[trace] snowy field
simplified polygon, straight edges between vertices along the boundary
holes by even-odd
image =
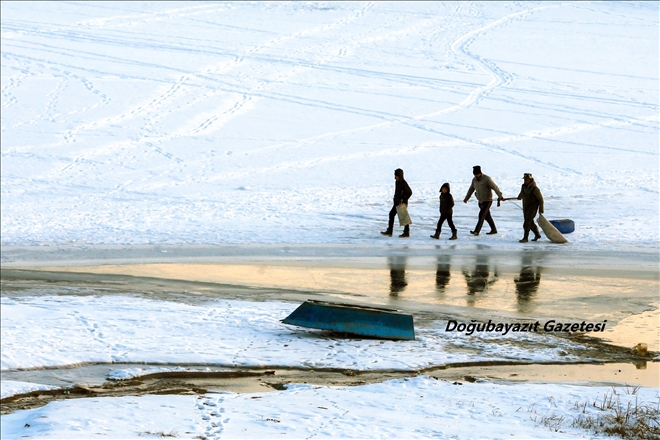
[[[434,366],[468,362],[493,361],[549,362],[559,360],[575,362],[581,359],[573,351],[582,349],[582,360],[589,360],[589,349],[573,342],[555,337],[550,333],[475,333],[471,337],[459,332],[445,332],[446,321],[417,326],[415,341],[384,341],[373,339],[338,339],[279,323],[299,305],[275,302],[226,301],[210,301],[196,305],[118,296],[95,296],[53,296],[12,299],[3,298],[1,304],[2,334],[2,370],[11,370],[95,363],[133,363],[212,364],[248,367],[263,366],[286,366],[302,368],[339,368],[361,370],[376,369],[415,370]],[[598,348],[591,348],[591,359],[600,359]]]
[[[393,170],[401,166],[414,192],[409,208],[414,222],[411,243],[428,242],[438,216],[438,189],[444,181],[452,183],[460,245],[477,240],[466,234],[475,225],[478,208],[474,198],[468,205],[460,203],[468,189],[473,165],[481,165],[509,198],[518,195],[524,171],[533,173],[545,197],[547,218],[572,218],[578,226],[571,238],[574,247],[611,248],[620,243],[656,246],[659,240],[658,47],[658,2],[463,2],[405,3],[379,2],[208,3],[200,2],[38,3],[2,2],[2,244],[132,243],[372,243],[386,225],[394,185]],[[493,210],[500,233],[497,245],[518,246],[523,215],[513,201]]]
[[[100,399],[89,399],[62,401],[37,409],[4,416],[1,431],[2,438],[160,438],[165,436],[185,438],[273,439],[280,438],[394,438],[398,439],[421,438],[576,439],[585,438],[586,431],[572,427],[568,417],[597,417],[603,411],[590,405],[612,395],[612,389],[607,387],[582,387],[567,385],[503,385],[470,383],[456,384],[422,376],[357,387],[322,387],[307,385],[296,385],[278,393],[258,393],[254,394],[216,393],[199,396],[149,396],[119,398],[107,403]],[[657,405],[657,390],[642,389],[633,394],[631,388],[617,390],[618,401],[624,406],[629,402],[639,405]],[[606,434],[587,437],[610,439]],[[579,404],[586,403],[584,413]]]
[[[574,421],[611,412],[598,407],[611,400],[621,407],[657,408],[660,403],[659,388],[637,388],[621,382],[616,387],[580,384],[516,384],[478,379],[477,383],[445,381],[427,375],[352,387],[344,386],[288,385],[285,390],[265,393],[210,392],[194,395],[153,395],[87,398],[54,401],[45,406],[2,415],[0,437],[4,439],[35,438],[156,438],[166,436],[186,438],[467,438],[582,438],[591,432],[573,425]],[[334,368],[358,370],[390,369],[414,371],[421,368],[465,362],[496,361],[541,362],[600,360],[600,349],[542,334],[479,335],[467,336],[443,332],[440,324],[428,323],[417,330],[416,340],[403,342],[331,338],[314,331],[285,326],[279,323],[296,305],[274,302],[208,300],[196,305],[124,296],[91,295],[71,290],[70,295],[2,297],[2,371],[95,363],[181,363],[240,367],[287,366],[301,368]],[[191,371],[182,366],[114,369],[106,377],[111,380],[124,380],[163,371]],[[1,399],[40,390],[61,388],[37,383],[3,380]]]
[[[476,201],[461,203],[472,177],[472,165],[481,165],[509,198],[518,195],[523,173],[532,172],[545,198],[547,218],[572,218],[578,226],[564,252],[636,250],[657,251],[660,238],[659,5],[655,2],[1,2],[1,245],[6,246],[47,246],[199,244],[393,245],[403,241],[378,235],[385,227],[394,187],[393,170],[402,167],[414,192],[410,202],[413,246],[428,245],[438,217],[438,188],[449,181],[456,201],[457,249],[469,252],[482,244],[518,249],[523,216],[515,201],[492,210],[500,235],[470,237],[478,211]],[[592,404],[612,395],[612,388],[582,384],[453,383],[422,376],[354,387],[294,385],[283,391],[245,394],[211,392],[198,396],[156,395],[66,400],[1,416],[1,438],[156,438],[168,435],[189,438],[579,438],[592,435],[570,422],[599,412]],[[129,287],[126,295],[39,294],[1,297],[1,371],[101,362],[192,363],[222,366],[269,366],[410,370],[458,362],[588,360],[577,344],[545,335],[516,335],[505,338],[452,336],[428,322],[411,342],[331,339],[289,329],[278,322],[293,309],[292,303],[215,300],[198,305],[131,297]],[[658,388],[616,391],[621,404],[660,405]],[[2,397],[52,388],[45,384],[2,380]],[[118,369],[113,377],[128,377],[145,372]],[[548,241],[525,245],[544,248]]]

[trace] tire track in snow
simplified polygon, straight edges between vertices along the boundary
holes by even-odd
[[[315,136],[296,142],[296,149],[321,140],[327,140],[361,131],[384,127],[396,122],[402,123],[421,130],[434,132],[441,135],[448,136],[447,134],[430,129],[414,122],[421,120],[464,109],[476,104],[485,96],[497,88],[508,84],[512,77],[499,69],[494,63],[472,54],[467,50],[467,46],[480,36],[491,30],[504,25],[515,19],[521,19],[539,10],[546,9],[557,6],[551,5],[527,10],[508,15],[490,24],[469,32],[458,38],[452,45],[452,50],[456,53],[462,53],[478,62],[481,67],[491,76],[491,81],[486,85],[473,90],[461,103],[440,111],[415,117],[395,120],[356,129],[352,129]],[[539,138],[547,138],[569,134],[600,127],[608,127],[628,125],[645,121],[657,121],[657,116],[652,118],[623,120],[617,119],[595,124],[580,124],[556,128],[548,130],[506,137],[482,140],[467,139],[453,136],[459,141],[469,144],[479,145],[490,150],[513,155],[566,174],[582,174],[574,169],[559,166],[550,162],[542,161],[530,155],[526,155],[518,151],[504,148],[498,144],[528,139]],[[327,157],[283,164],[263,168],[255,173],[269,172],[298,167],[306,168],[327,161]],[[335,157],[329,160],[338,161],[361,157],[360,153],[356,155],[342,156]],[[227,176],[230,178],[243,177],[254,173],[247,171]],[[385,154],[401,154],[410,148],[393,150]],[[259,153],[266,149],[281,148],[289,143],[261,148]],[[380,153],[368,153],[364,156],[381,155]],[[216,180],[223,177],[208,180]]]
[[[305,160],[286,162],[266,167],[221,175],[194,181],[199,182],[212,182],[255,175],[256,174],[269,173],[298,168],[306,168],[330,162],[357,160],[363,160],[376,157],[387,156],[399,156],[444,147],[454,147],[464,145],[475,145],[495,151],[515,156],[554,170],[564,174],[582,174],[581,172],[538,159],[533,156],[524,154],[516,150],[507,149],[500,146],[501,144],[532,139],[543,139],[606,127],[619,127],[642,122],[655,122],[660,121],[658,114],[641,119],[630,119],[625,121],[615,120],[592,124],[580,124],[562,127],[555,127],[545,130],[537,130],[517,135],[487,138],[478,140],[453,136],[423,127],[419,128],[453,138],[453,141],[417,146],[400,147],[370,152],[361,152],[345,155],[329,156]]]
[[[103,118],[99,120],[89,122],[67,132],[64,136],[64,141],[48,145],[49,148],[62,146],[75,141],[75,135],[88,131],[94,130],[112,125],[116,125],[147,113],[158,114],[161,109],[168,105],[170,100],[180,92],[185,82],[197,76],[197,71],[182,76],[163,93],[140,104],[129,111],[125,111],[118,115]],[[79,29],[82,27],[93,28],[106,27],[107,23],[128,18],[152,17],[154,13],[96,19],[77,23],[76,25],[22,32],[16,33],[39,33],[48,34]],[[153,20],[144,19],[126,24],[120,26],[145,24],[151,21],[175,18],[206,13],[210,10],[219,10],[226,9],[225,5],[221,8],[206,5],[182,8],[177,8],[156,13],[157,17]],[[64,173],[79,163],[83,158],[91,156],[102,150],[97,150],[77,157],[73,162],[50,176]],[[85,82],[84,78],[68,74],[82,81],[88,89],[92,91]],[[100,93],[103,103],[107,103],[107,96]],[[109,147],[108,152],[114,149]],[[184,10],[188,13],[180,13]]]
[[[485,35],[487,32],[505,25],[514,20],[522,19],[540,10],[556,7],[555,5],[551,5],[526,10],[507,15],[494,22],[475,30],[468,32],[460,37],[452,43],[451,50],[456,54],[466,56],[477,62],[478,66],[492,78],[489,83],[474,90],[460,103],[448,108],[435,112],[414,117],[409,119],[417,121],[442,115],[471,107],[479,102],[488,94],[494,90],[511,82],[511,75],[502,70],[494,63],[470,52],[467,48],[478,37]],[[400,121],[404,123],[408,121]]]
[[[333,23],[309,30],[304,30],[293,34],[277,37],[263,44],[253,47],[239,55],[231,62],[182,76],[169,91],[146,106],[154,113],[153,109],[158,108],[160,104],[173,96],[180,89],[182,84],[193,79],[200,79],[207,80],[209,76],[220,73],[225,73],[250,60],[249,56],[266,48],[278,45],[285,41],[303,36],[308,36],[341,26],[362,17],[368,9],[372,7],[374,3],[370,2],[351,16],[343,18]],[[205,119],[191,129],[178,130],[178,132],[155,139],[149,139],[150,143],[172,140],[178,138],[198,135],[205,132],[218,123],[223,125],[233,118],[239,115],[242,111],[247,110],[246,105],[252,101],[255,94],[264,89],[271,83],[281,81],[301,70],[301,66],[297,66],[279,74],[276,78],[263,81],[249,89],[238,92],[241,97],[232,103],[229,109]]]
[[[631,119],[623,121],[618,119],[594,124],[581,124],[559,127],[555,127],[545,130],[537,130],[517,135],[489,138],[478,140],[451,135],[421,126],[415,127],[417,128],[447,137],[453,137],[455,141],[440,143],[424,146],[413,146],[353,154],[318,158],[303,161],[287,162],[267,167],[240,172],[221,175],[198,181],[207,182],[250,176],[255,174],[268,173],[297,168],[308,168],[322,163],[364,159],[382,156],[399,156],[405,154],[443,147],[449,147],[463,145],[477,145],[495,151],[512,155],[555,170],[565,174],[583,174],[578,171],[565,167],[561,167],[552,163],[540,160],[533,156],[524,154],[516,150],[503,148],[501,144],[532,139],[544,139],[576,133],[583,131],[607,127],[621,127],[642,122],[656,122],[660,120],[657,114],[649,117],[640,119]],[[309,143],[324,139],[330,136],[326,134],[304,140]],[[635,152],[641,154],[645,152]]]
[[[68,132],[65,136],[64,144],[75,140],[75,135],[86,131],[120,123],[144,114],[161,115],[160,110],[169,104],[172,99],[183,90],[183,85],[188,81],[221,72],[225,72],[245,62],[247,56],[265,48],[273,46],[289,39],[310,35],[337,27],[362,17],[366,11],[372,7],[374,3],[370,2],[355,13],[336,22],[316,28],[278,37],[266,43],[254,47],[246,51],[231,62],[205,69],[199,72],[192,72],[182,76],[162,94],[122,114],[88,123]],[[151,137],[143,136],[135,141],[114,143],[91,151],[77,157],[69,164],[47,177],[52,177],[66,173],[88,158],[98,154],[106,154],[112,151],[135,145],[147,144],[152,146],[156,144],[180,138],[199,134],[207,130],[218,121],[225,123],[238,114],[252,98],[251,93],[262,90],[273,81],[278,81],[294,73],[301,68],[297,66],[281,74],[272,81],[264,81],[242,95],[230,108],[219,115],[214,115],[204,120],[192,129],[186,128],[170,134]],[[147,117],[145,125],[153,125],[153,117]],[[60,143],[52,146],[59,146],[64,143]]]
[[[567,135],[600,128],[621,127],[637,124],[644,122],[656,122],[660,121],[660,116],[656,114],[645,118],[631,118],[627,120],[613,119],[603,122],[593,124],[585,123],[559,127],[555,127],[544,130],[534,130],[519,135],[515,135],[478,140],[465,138],[435,131],[424,127],[420,128],[464,141],[468,144],[476,144],[492,151],[505,153],[519,157],[528,160],[533,163],[550,168],[565,174],[574,174],[583,175],[579,171],[566,167],[562,167],[550,162],[540,160],[534,156],[524,154],[517,150],[508,149],[502,146],[502,144],[525,140],[536,139],[546,139],[554,137]],[[638,154],[648,154],[644,152],[634,152]],[[608,148],[604,147],[596,146],[593,148]]]
[[[133,27],[150,23],[204,14],[213,11],[223,10],[229,8],[225,5],[221,4],[214,4],[210,5],[199,5],[168,9],[163,11],[139,14],[122,15],[110,17],[92,19],[76,23],[76,27],[97,29],[104,28]]]
[[[615,119],[624,120],[617,113],[607,112],[600,109],[596,110],[591,108],[582,108],[570,105],[566,101],[566,99],[577,100],[581,102],[589,101],[606,104],[623,105],[629,106],[635,108],[644,107],[644,110],[657,111],[656,106],[645,103],[632,103],[620,100],[613,100],[606,98],[600,98],[592,96],[587,96],[551,93],[539,90],[535,91],[523,89],[507,89],[517,93],[524,94],[532,92],[537,95],[548,96],[565,100],[555,104],[546,103],[541,101],[532,101],[528,99],[524,101],[511,96],[502,96],[495,99],[496,101],[514,106],[525,107],[525,110],[541,110],[545,113],[529,113],[525,111],[518,111],[523,114],[531,114],[535,116],[545,116],[553,112],[562,116],[568,115],[594,118],[599,119]]]
[[[308,144],[310,140],[334,139],[339,136],[343,136],[387,127],[397,123],[408,125],[415,128],[421,128],[415,122],[464,109],[466,109],[480,101],[486,94],[510,81],[510,75],[505,73],[491,62],[468,52],[466,46],[475,40],[478,36],[482,36],[487,32],[504,25],[515,19],[521,19],[539,10],[555,7],[554,5],[530,9],[507,15],[487,25],[462,35],[452,43],[451,48],[455,53],[464,55],[474,60],[491,76],[491,80],[487,85],[478,87],[469,94],[464,100],[457,104],[439,111],[417,116],[390,119],[380,123],[362,127],[323,134],[297,142],[295,147],[299,148]],[[269,146],[258,150],[260,151],[273,148]]]
[[[326,139],[332,139],[336,137],[387,126],[400,121],[411,118],[405,116],[390,114],[384,112],[363,110],[356,107],[352,107],[321,101],[304,100],[299,98],[287,97],[287,101],[297,103],[303,105],[312,105],[316,107],[323,106],[340,111],[348,111],[365,116],[375,117],[388,120],[385,122],[355,129],[350,129],[333,132],[315,136],[295,142],[293,146],[291,142],[280,143],[252,150],[249,154],[261,153],[265,151],[285,147],[301,148],[307,145],[311,142]],[[379,41],[387,40],[432,26],[442,19],[447,19],[447,17],[440,17],[416,23],[409,27],[385,34],[381,34],[356,41],[347,46],[339,47],[337,55],[326,58],[325,63],[342,55],[348,54],[348,49]],[[273,99],[284,100],[284,95],[274,95],[271,93],[268,97]],[[321,67],[321,63],[307,63],[309,67],[317,68]],[[454,8],[454,15],[459,13],[461,6]],[[398,82],[401,75],[397,75]],[[348,69],[352,72],[355,69]],[[427,84],[426,80],[423,84]]]
[[[182,76],[162,94],[143,104],[139,105],[130,111],[104,120],[91,122],[67,133],[67,139],[71,139],[77,134],[85,131],[119,123],[146,113],[160,115],[162,110],[177,95],[183,92],[183,85],[187,82],[197,78],[203,79],[207,76],[219,73],[224,73],[246,62],[249,56],[265,48],[272,47],[290,39],[311,35],[337,27],[362,17],[366,11],[372,7],[374,3],[370,2],[350,17],[346,17],[336,22],[313,29],[301,31],[296,33],[275,38],[266,43],[253,47],[239,55],[233,61],[209,68],[199,72],[192,72]],[[135,141],[139,144],[147,142],[151,144],[160,143],[178,138],[197,135],[209,129],[215,124],[220,121],[223,125],[231,119],[239,114],[252,99],[253,94],[260,91],[273,82],[279,81],[295,73],[301,67],[297,66],[271,80],[265,81],[250,89],[240,93],[241,97],[232,104],[228,110],[205,119],[193,128],[181,130],[172,134],[153,137],[143,137]],[[76,160],[55,174],[62,174],[81,161]],[[147,124],[153,125],[153,117],[147,117]],[[105,150],[110,151],[117,148],[109,147]],[[97,153],[91,153],[83,156],[87,157]],[[115,146],[125,145],[123,142]],[[81,155],[78,159],[83,159]]]
[[[240,114],[246,104],[253,100],[254,94],[263,90],[270,84],[279,82],[308,67],[299,65],[281,73],[274,78],[269,80],[263,81],[251,88],[244,91],[239,99],[227,110],[218,115],[215,115],[201,122],[198,126],[183,134],[183,136],[192,136],[197,135],[207,130],[217,123],[225,124],[234,117]],[[235,67],[244,62],[246,57],[264,49],[270,47],[277,45],[294,38],[306,37],[333,29],[342,26],[359,19],[374,5],[374,2],[370,2],[351,16],[343,18],[334,23],[326,25],[310,30],[306,30],[296,33],[276,38],[265,44],[254,48],[236,58],[234,65],[229,67]],[[340,49],[338,55],[327,58],[315,64],[326,63],[331,59],[340,56],[344,52]],[[218,73],[217,70],[206,72],[207,75]]]
[[[271,81],[264,82],[259,86],[249,89],[237,89],[236,93],[241,95],[242,99],[236,102],[233,107],[219,115],[206,120],[195,129],[184,134],[187,135],[196,135],[223,117],[228,115],[235,116],[239,109],[241,109],[245,103],[252,101],[255,96],[260,97],[264,97],[276,100],[295,103],[301,105],[307,105],[319,108],[326,108],[334,110],[356,113],[365,116],[371,116],[381,118],[385,115],[390,119],[399,118],[403,116],[389,114],[377,111],[365,111],[359,108],[350,106],[336,104],[325,101],[319,101],[287,95],[283,95],[275,92],[263,92],[266,86],[272,83],[281,81],[296,72],[291,71],[287,74],[283,74]],[[296,70],[300,70],[319,67],[320,63],[315,63],[314,65],[302,66]],[[347,48],[345,47],[340,49],[338,53],[334,58],[347,54]],[[272,146],[264,147],[258,150],[261,151],[283,146],[279,144]]]
[[[362,17],[367,10],[372,7],[374,3],[369,3],[352,16],[344,18],[334,23],[311,30],[307,30],[294,34],[274,39],[267,43],[253,48],[240,55],[234,63],[224,64],[218,67],[201,72],[184,75],[164,93],[145,104],[137,107],[127,113],[100,121],[94,121],[68,132],[65,137],[67,142],[74,139],[75,135],[86,130],[97,129],[110,124],[117,124],[130,117],[136,117],[143,113],[148,112],[158,114],[160,109],[167,105],[170,100],[181,90],[183,84],[190,79],[216,71],[225,70],[243,62],[247,56],[265,48],[299,36],[308,35],[331,29]],[[265,81],[258,86],[243,93],[241,99],[235,102],[231,109],[207,119],[194,129],[186,132],[147,138],[145,136],[137,140],[138,143],[145,142],[149,145],[166,141],[185,136],[195,135],[207,129],[219,120],[226,119],[236,115],[252,98],[253,94],[266,87],[271,82]],[[73,162],[50,176],[64,173],[81,163],[87,158],[99,153],[107,153],[113,149],[129,147],[127,143],[121,142],[112,147],[102,148],[92,152],[88,152],[75,158]],[[412,29],[427,26],[437,20],[432,20],[401,31],[396,33],[407,33]],[[281,80],[301,68],[297,67],[281,75],[274,80]],[[392,37],[392,35],[386,35],[371,38],[364,41],[374,41]],[[314,64],[318,65],[337,57],[336,54]],[[347,52],[346,48],[340,48],[339,55]],[[360,41],[351,46],[356,46],[364,42]]]

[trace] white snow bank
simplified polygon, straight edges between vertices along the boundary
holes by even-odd
[[[27,382],[17,381],[10,381],[2,380],[0,383],[0,399],[2,399],[16,395],[21,394],[29,393],[33,391],[58,389],[58,387],[48,385],[31,383]]]
[[[118,369],[110,371],[107,375],[107,379],[117,381],[133,379],[134,378],[149,375],[160,373],[202,371],[212,371],[209,369],[193,369],[181,367],[150,367],[148,368],[138,368]]]
[[[592,387],[569,385],[466,383],[459,385],[423,376],[355,387],[330,387],[292,384],[286,391],[253,394],[213,393],[197,396],[157,396],[81,399],[54,402],[44,407],[1,416],[1,438],[35,437],[40,438],[87,438],[101,436],[105,438],[148,438],[169,434],[184,438],[296,438],[424,438],[430,437],[463,439],[486,438],[611,438],[592,436],[586,431],[570,427],[571,421],[580,416],[600,416],[602,411],[592,406],[593,402],[601,403],[606,396],[611,396],[625,408],[627,404],[658,406],[658,389],[640,388],[633,394],[633,388]],[[587,402],[584,409],[575,405]]]
[[[577,347],[570,342],[540,333],[510,333],[505,337],[487,333],[468,336],[454,332],[445,333],[443,324],[416,329],[416,341],[391,341],[368,339],[344,339],[330,338],[317,331],[284,325],[280,321],[296,308],[297,304],[274,302],[254,302],[230,300],[207,301],[200,306],[119,295],[114,296],[48,296],[1,299],[2,370],[71,365],[89,362],[212,364],[231,366],[275,366],[365,369],[395,369],[412,370],[435,365],[486,360],[555,361],[559,358],[567,361],[578,360],[576,355],[567,354],[565,350]]]

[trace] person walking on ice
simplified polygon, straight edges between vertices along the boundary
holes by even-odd
[[[480,210],[477,224],[474,230],[469,232],[474,235],[478,236],[485,220],[491,229],[486,235],[492,235],[497,234],[497,229],[490,213],[490,209],[493,200],[491,191],[495,191],[498,196],[498,202],[504,199],[501,192],[498,187],[490,177],[482,173],[480,166],[473,166],[473,173],[474,177],[464,200],[464,204],[468,202],[474,192],[476,192],[476,196]]]
[[[535,181],[531,173],[525,173],[523,177],[523,182],[520,193],[517,197],[517,200],[522,200],[524,220],[523,226],[524,232],[524,237],[518,242],[523,243],[528,242],[529,232],[532,231],[535,235],[532,241],[536,241],[540,239],[541,235],[534,221],[537,212],[542,215],[544,211],[544,201],[540,190],[537,186]]]
[[[440,218],[437,224],[435,234],[430,236],[432,238],[439,239],[442,225],[446,219],[453,235],[448,240],[457,240],[457,230],[454,225],[452,218],[453,213],[454,199],[450,192],[450,183],[444,183],[441,187],[439,196],[440,204],[439,208],[440,214]]]
[[[408,201],[412,194],[412,191],[408,184],[404,178],[404,173],[402,169],[399,168],[394,171],[395,182],[395,191],[393,199],[393,206],[389,213],[389,219],[387,231],[381,231],[381,234],[387,236],[392,236],[395,216],[397,215],[397,206],[403,204],[407,206],[408,205]],[[410,229],[409,225],[405,225],[403,233],[398,237],[410,237],[409,233]]]

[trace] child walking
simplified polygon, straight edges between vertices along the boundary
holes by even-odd
[[[457,230],[454,225],[452,218],[453,213],[454,199],[450,192],[450,187],[449,183],[444,183],[441,188],[439,197],[440,203],[439,212],[440,210],[440,218],[437,225],[435,234],[430,236],[432,238],[439,239],[442,225],[446,219],[453,235],[448,240],[457,240]]]

